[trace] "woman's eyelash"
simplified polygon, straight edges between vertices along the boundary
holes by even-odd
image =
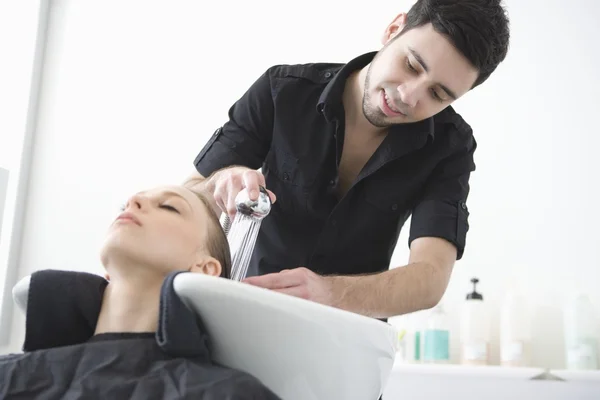
[[[164,208],[165,208],[178,213],[179,212],[175,207],[168,205],[162,205],[159,207]]]
[[[163,208],[167,209],[171,211],[178,212],[179,214],[179,212],[175,207],[168,205],[160,205],[161,208]],[[121,211],[125,211],[126,207],[126,204],[124,204],[119,207],[120,212]]]

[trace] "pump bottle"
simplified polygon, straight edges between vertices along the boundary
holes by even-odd
[[[490,349],[490,327],[489,314],[486,309],[486,305],[482,294],[477,292],[476,286],[479,281],[478,278],[472,278],[473,288],[472,292],[468,293],[462,307],[461,313],[460,330],[460,340],[461,344],[460,349],[461,359],[461,364],[466,365],[486,365],[489,363]]]
[[[527,299],[521,288],[518,280],[514,278],[509,289],[506,294],[500,312],[500,362],[502,366],[511,367],[526,367],[531,365],[532,347],[531,318]]]
[[[450,362],[450,333],[448,317],[442,304],[440,303],[432,310],[427,320],[426,327],[424,331],[423,344],[423,363],[432,364],[445,364]]]
[[[597,340],[598,324],[596,311],[588,295],[584,292],[578,291],[572,295],[566,305],[564,314],[566,363],[567,369],[574,370],[593,370],[598,369],[598,344]]]

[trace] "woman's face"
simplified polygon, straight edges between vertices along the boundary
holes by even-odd
[[[125,204],[121,213],[110,226],[101,253],[101,258],[108,274],[115,274],[110,268],[117,265],[122,268],[126,265],[142,265],[164,275],[177,270],[189,270],[219,276],[221,266],[216,260],[208,255],[206,244],[209,239],[209,224],[213,223],[209,218],[209,211],[195,193],[182,186],[164,186],[134,194]]]

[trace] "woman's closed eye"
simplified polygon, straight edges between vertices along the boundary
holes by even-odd
[[[162,208],[167,209],[174,212],[179,213],[179,211],[174,207],[170,205],[164,204],[159,206]]]

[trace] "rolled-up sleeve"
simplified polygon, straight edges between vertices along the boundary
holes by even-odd
[[[254,169],[261,167],[270,146],[272,136],[274,108],[273,104],[271,71],[272,67],[262,74],[229,110],[228,115],[228,120],[223,126],[218,128],[195,158],[194,163],[195,167],[199,173],[206,177],[219,169],[235,165],[244,166]]]
[[[461,259],[465,250],[467,233],[469,229],[469,211],[467,205],[467,199],[469,192],[469,181],[471,172],[475,170],[473,155],[477,146],[471,135],[471,139],[451,156],[439,164],[428,183],[419,202],[412,212],[409,245],[416,239],[422,237],[436,237],[446,239],[457,247],[457,260]]]

